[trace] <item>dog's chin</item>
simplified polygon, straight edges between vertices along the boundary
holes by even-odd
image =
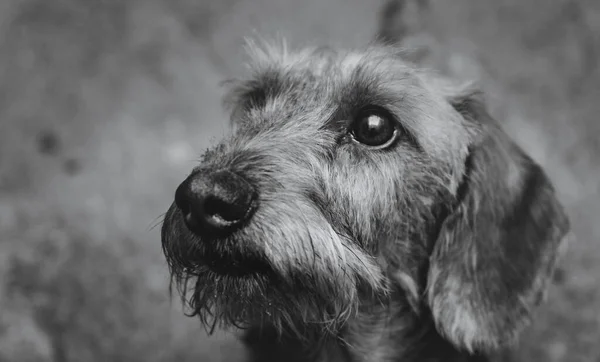
[[[211,267],[207,264],[194,275],[195,283],[188,302],[193,315],[199,316],[202,323],[211,331],[216,327],[223,328],[246,328],[259,325],[270,325],[279,330],[302,334],[300,331],[307,326],[317,326],[331,331],[350,315],[351,305],[341,302],[349,302],[323,297],[324,291],[307,289],[301,284],[291,284],[282,279],[260,262],[256,264],[233,265],[222,261],[215,261]]]
[[[276,325],[291,323],[290,317],[306,307],[292,304],[292,300],[273,285],[274,275],[261,269],[251,269],[248,265],[240,266],[224,265],[220,263],[215,263],[219,265],[208,266],[196,275],[196,281],[192,297],[189,301],[194,314],[199,316],[203,324],[212,330],[216,326],[223,328],[245,328],[264,323]]]

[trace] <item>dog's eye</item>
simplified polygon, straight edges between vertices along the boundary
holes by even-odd
[[[392,144],[398,136],[398,129],[395,121],[392,116],[383,110],[370,108],[359,112],[350,127],[350,132],[354,140],[367,146],[374,147],[379,149],[384,148]]]

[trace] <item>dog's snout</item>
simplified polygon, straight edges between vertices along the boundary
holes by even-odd
[[[187,225],[190,230],[202,236],[211,236],[231,233],[251,218],[256,207],[257,193],[255,189],[248,181],[232,172],[225,170],[221,170],[213,172],[199,171],[192,174],[177,188],[174,201],[183,214]]]

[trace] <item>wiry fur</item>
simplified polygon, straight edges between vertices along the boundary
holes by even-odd
[[[528,322],[553,269],[559,244],[568,230],[568,222],[543,171],[510,140],[486,112],[477,92],[470,87],[461,87],[402,61],[400,50],[379,45],[359,51],[342,52],[320,47],[291,53],[287,47],[250,43],[252,77],[230,83],[231,90],[227,100],[236,132],[207,152],[196,171],[211,172],[223,168],[243,177],[259,191],[259,206],[248,225],[226,238],[205,243],[187,229],[176,206],[169,208],[162,230],[163,247],[176,285],[191,309],[207,325],[250,327],[246,339],[257,360],[320,361],[474,361],[508,345]],[[387,150],[374,150],[353,142],[346,129],[357,111],[371,104],[385,108],[397,119],[403,132],[399,140]],[[257,273],[243,276],[222,275],[211,271],[211,264],[241,260],[257,260]]]

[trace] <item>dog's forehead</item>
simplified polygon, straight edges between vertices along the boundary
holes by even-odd
[[[299,121],[295,116],[302,115],[301,119],[325,122],[324,115],[343,105],[359,107],[361,103],[367,106],[369,102],[383,104],[396,100],[405,92],[413,91],[420,86],[415,69],[402,60],[392,49],[379,46],[358,50],[337,50],[325,47],[307,48],[291,52],[284,46],[268,46],[261,48],[251,48],[249,65],[252,75],[244,80],[235,82],[227,101],[232,108],[250,112],[252,117],[274,121],[294,118]],[[322,117],[310,117],[311,113],[318,114]]]

